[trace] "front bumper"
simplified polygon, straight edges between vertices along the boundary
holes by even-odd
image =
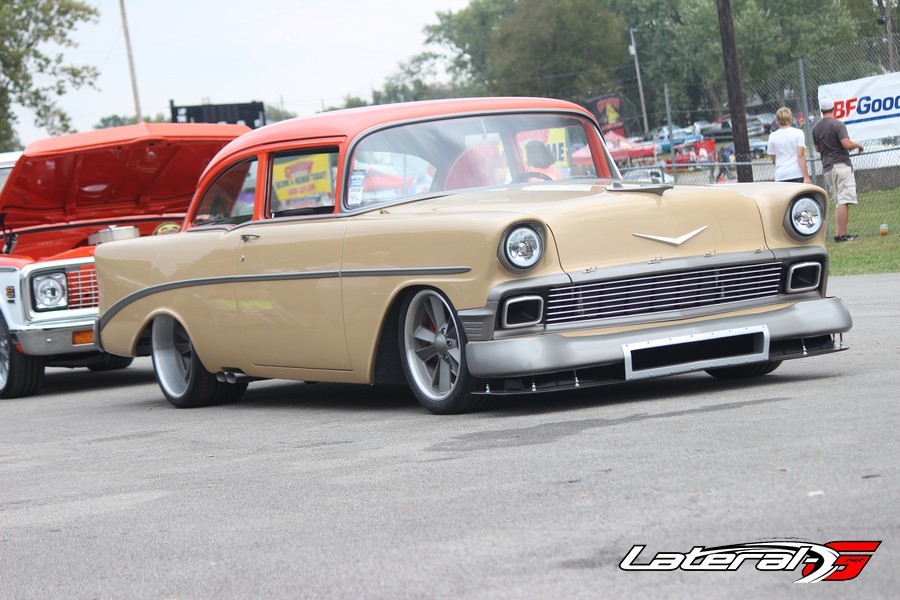
[[[796,357],[792,355],[770,356],[769,347],[775,341],[800,339],[820,337],[848,331],[853,326],[850,315],[840,298],[823,298],[799,301],[787,307],[770,311],[717,318],[687,323],[677,323],[623,332],[587,334],[578,331],[578,335],[542,334],[486,341],[472,341],[465,346],[469,373],[484,380],[546,374],[609,365],[621,365],[625,380],[674,374],[727,366]],[[636,369],[631,363],[632,355],[643,349],[651,349],[655,355],[652,368]],[[745,350],[716,357],[717,346],[731,339],[744,339]],[[795,354],[802,356],[809,354],[804,351]],[[693,346],[706,344],[702,349]]]
[[[25,354],[42,356],[70,354],[89,352],[96,352],[97,348],[93,342],[94,317],[67,320],[63,320],[24,326],[12,331],[13,338],[21,347]],[[91,340],[86,343],[74,343],[75,333],[84,336],[85,340]]]

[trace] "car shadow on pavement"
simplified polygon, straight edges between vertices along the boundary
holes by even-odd
[[[156,380],[153,371],[138,367],[109,371],[92,372],[85,368],[66,369],[58,368],[47,369],[38,394],[63,394],[75,392],[85,392],[93,390],[103,390],[147,384],[155,384]]]
[[[618,383],[575,390],[527,393],[492,397],[481,410],[474,414],[493,418],[580,410],[604,406],[697,396],[708,402],[716,395],[723,402],[732,398],[728,391],[770,387],[773,396],[792,396],[802,389],[798,384],[815,379],[825,379],[841,375],[823,372],[819,374],[805,374],[777,373],[757,378],[737,380],[719,380],[704,374],[691,374],[666,378],[626,383]],[[230,406],[237,408],[266,407],[272,409],[321,409],[341,411],[355,411],[362,410],[383,412],[426,413],[406,387],[383,385],[376,386],[324,383],[315,384],[278,380],[251,384],[242,399]]]
[[[656,379],[624,383],[615,383],[569,391],[524,394],[512,396],[495,397],[486,409],[493,417],[516,416],[579,410],[607,405],[634,404],[658,400],[685,398],[695,396],[707,403],[718,400],[724,402],[734,399],[728,391],[770,387],[772,396],[792,396],[803,389],[796,384],[839,376],[839,374],[825,373],[817,375],[771,374],[763,377],[735,380],[716,379],[703,373],[696,373]],[[788,386],[787,394],[784,386]]]
[[[243,397],[231,406],[245,406],[249,407],[329,409],[353,411],[362,409],[384,411],[423,411],[407,387],[383,385],[374,386],[330,383],[310,383],[282,380],[272,380],[264,382],[251,383]]]

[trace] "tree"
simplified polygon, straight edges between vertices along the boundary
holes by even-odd
[[[272,123],[289,119],[296,117],[297,114],[287,110],[283,106],[283,102],[278,105],[265,104],[264,107],[267,123]]]
[[[400,64],[398,71],[386,79],[383,87],[379,90],[373,90],[373,104],[427,100],[459,96],[459,92],[451,85],[442,83],[438,80],[441,69],[441,58],[438,54],[431,52],[424,52],[413,57],[408,61]]]
[[[99,122],[94,125],[94,129],[101,129],[136,124],[137,120],[135,116],[131,115],[127,116],[115,115],[115,114],[100,118]],[[148,115],[143,118],[143,122],[162,123],[169,122],[171,119],[162,113],[158,113],[154,118]]]
[[[723,67],[715,3],[708,0],[608,0],[612,9],[621,15],[628,27],[633,27],[640,54],[642,75],[649,112],[656,115],[655,122],[662,123],[665,115],[662,83],[669,82],[675,119],[681,123],[690,118],[700,105],[714,106],[717,113],[728,112],[725,99],[718,89],[723,78]],[[735,26],[742,77],[746,84],[767,78],[771,73],[819,50],[855,41],[859,36],[859,25],[848,7],[857,5],[863,0],[733,0]],[[707,117],[719,115],[711,112]]]
[[[558,0],[554,2],[543,0],[518,0],[513,11],[498,23],[491,37],[487,72],[490,76],[489,89],[494,95],[524,95],[566,98],[584,94],[614,81],[614,71],[627,58],[624,34],[626,29],[622,20],[595,0]]]
[[[514,10],[518,0],[470,0],[468,7],[455,12],[437,12],[438,24],[426,26],[426,43],[433,46],[444,47],[450,54],[447,60],[449,72],[456,87],[470,90],[473,94],[482,93],[486,88],[490,75],[488,71],[488,60],[491,49],[493,34],[500,21]]]
[[[99,14],[96,9],[84,3],[73,0],[4,0],[0,5],[0,147],[12,146],[16,140],[13,127],[17,121],[11,106],[17,104],[35,112],[35,124],[54,135],[71,131],[71,120],[55,101],[70,90],[92,85],[98,71],[92,66],[66,64],[62,51],[46,51],[45,45],[52,44],[64,49],[77,46],[69,36],[79,23],[96,21]]]

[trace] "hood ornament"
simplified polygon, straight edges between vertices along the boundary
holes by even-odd
[[[689,240],[708,228],[708,226],[704,226],[696,230],[675,238],[636,233],[631,234],[634,236],[660,242],[674,246],[678,246]]]

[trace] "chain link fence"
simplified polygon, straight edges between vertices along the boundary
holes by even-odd
[[[818,112],[818,87],[822,85],[892,72],[898,67],[891,65],[885,38],[873,38],[826,50],[783,67],[761,80],[744,81],[744,93],[748,116],[748,128],[760,133],[751,136],[751,162],[754,181],[774,181],[774,166],[766,152],[766,142],[774,124],[774,113],[782,106],[789,107],[806,134],[809,171],[814,183],[826,188],[819,157],[813,149],[811,130]],[[629,82],[620,90],[595,90],[593,96],[616,95],[620,97],[616,110],[626,136],[632,144],[654,144],[652,152],[644,152],[645,156],[619,160],[620,169],[626,179],[641,180],[655,179],[697,184],[712,184],[736,181],[737,163],[733,162],[733,142],[728,138],[706,143],[702,161],[698,145],[690,142],[675,146],[674,153],[665,139],[639,141],[644,132],[643,116],[637,104],[638,88]],[[866,237],[880,235],[884,223],[894,235],[900,233],[900,136],[856,141],[865,146],[865,152],[851,156],[857,182],[859,204],[851,209],[849,231]],[[701,133],[705,122],[712,122],[727,115],[727,88],[724,81],[704,84],[671,84],[673,127]],[[652,128],[666,124],[666,115],[650,113],[647,124]],[[572,99],[590,107],[593,99],[582,95]],[[900,48],[900,35],[896,45]]]

